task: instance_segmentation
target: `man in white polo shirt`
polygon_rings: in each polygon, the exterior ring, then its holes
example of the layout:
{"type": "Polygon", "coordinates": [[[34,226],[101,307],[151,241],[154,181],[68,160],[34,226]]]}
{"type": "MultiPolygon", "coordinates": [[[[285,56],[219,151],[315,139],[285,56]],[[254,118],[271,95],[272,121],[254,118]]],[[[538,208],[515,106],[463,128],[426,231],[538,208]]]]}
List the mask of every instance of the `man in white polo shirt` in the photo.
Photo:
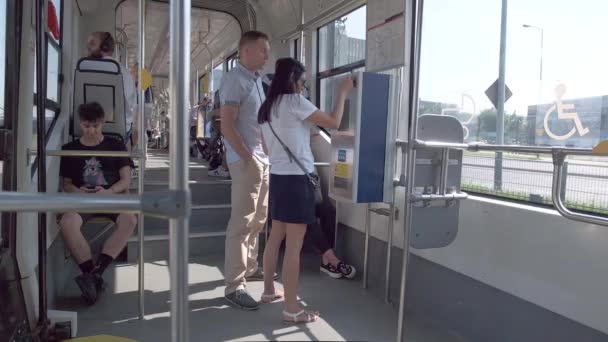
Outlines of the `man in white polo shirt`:
{"type": "Polygon", "coordinates": [[[266,34],[256,31],[250,31],[243,34],[239,43],[240,63],[224,76],[220,90],[220,109],[222,122],[221,129],[226,142],[226,157],[232,180],[231,200],[232,204],[231,215],[227,230],[225,254],[225,299],[234,306],[246,310],[255,310],[260,306],[250,295],[246,288],[246,280],[262,280],[263,276],[257,262],[258,252],[258,236],[264,225],[267,217],[269,166],[268,158],[264,149],[260,127],[257,121],[258,111],[265,97],[259,72],[268,60],[269,40],[266,34]]]}

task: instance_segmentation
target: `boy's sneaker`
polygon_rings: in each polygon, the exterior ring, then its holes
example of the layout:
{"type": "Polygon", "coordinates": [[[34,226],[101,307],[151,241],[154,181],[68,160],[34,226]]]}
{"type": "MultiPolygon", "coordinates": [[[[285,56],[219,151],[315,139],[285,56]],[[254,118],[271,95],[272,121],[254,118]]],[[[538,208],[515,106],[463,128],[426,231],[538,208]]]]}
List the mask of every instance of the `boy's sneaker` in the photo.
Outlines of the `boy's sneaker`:
{"type": "Polygon", "coordinates": [[[105,290],[106,284],[101,274],[94,272],[93,274],[95,282],[96,289],[98,292],[98,294],[103,291],[105,290]]]}
{"type": "Polygon", "coordinates": [[[76,277],[75,281],[80,289],[81,295],[85,302],[89,305],[93,305],[97,300],[98,296],[95,278],[93,274],[88,273],[86,274],[82,274],[76,277]]]}
{"type": "Polygon", "coordinates": [[[347,264],[342,261],[338,264],[338,271],[345,277],[349,279],[350,279],[354,278],[356,274],[356,270],[354,266],[350,265],[347,264]]]}
{"type": "Polygon", "coordinates": [[[233,306],[237,308],[250,311],[259,309],[259,303],[250,296],[248,292],[244,289],[240,289],[236,291],[231,293],[224,296],[225,300],[229,302],[233,306]]]}
{"type": "Polygon", "coordinates": [[[230,174],[228,170],[226,170],[221,166],[220,166],[215,169],[208,172],[208,176],[213,177],[218,177],[229,178],[230,176],[230,174]]]}
{"type": "Polygon", "coordinates": [[[326,274],[330,277],[334,279],[338,279],[342,278],[343,274],[336,268],[330,263],[326,264],[322,264],[320,268],[320,271],[326,274]]]}

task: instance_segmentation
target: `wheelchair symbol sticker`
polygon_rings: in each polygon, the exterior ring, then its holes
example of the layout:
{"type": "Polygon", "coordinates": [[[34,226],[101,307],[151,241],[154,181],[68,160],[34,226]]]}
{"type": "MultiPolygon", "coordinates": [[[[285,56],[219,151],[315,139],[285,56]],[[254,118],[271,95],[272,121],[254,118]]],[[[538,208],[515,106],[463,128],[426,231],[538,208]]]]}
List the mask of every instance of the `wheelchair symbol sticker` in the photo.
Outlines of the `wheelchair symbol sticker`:
{"type": "Polygon", "coordinates": [[[567,88],[564,84],[560,84],[555,88],[556,99],[556,103],[552,106],[549,109],[545,114],[544,119],[544,130],[550,138],[557,140],[565,140],[571,137],[577,132],[581,137],[589,133],[589,129],[583,126],[583,124],[578,114],[575,110],[574,104],[564,104],[562,101],[563,97],[566,92],[567,88]],[[558,135],[551,131],[548,123],[550,117],[553,112],[557,112],[557,120],[574,120],[574,127],[567,133],[563,135],[558,135]]]}

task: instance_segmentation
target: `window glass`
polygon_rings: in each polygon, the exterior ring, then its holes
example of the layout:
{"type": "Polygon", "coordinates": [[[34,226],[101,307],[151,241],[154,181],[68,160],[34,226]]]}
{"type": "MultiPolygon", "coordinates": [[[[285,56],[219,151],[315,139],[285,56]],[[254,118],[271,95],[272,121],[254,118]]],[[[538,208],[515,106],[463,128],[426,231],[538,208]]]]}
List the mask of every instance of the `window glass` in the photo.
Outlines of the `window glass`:
{"type": "Polygon", "coordinates": [[[55,48],[53,44],[49,43],[47,52],[48,50],[47,77],[47,99],[48,99],[54,102],[59,103],[59,72],[60,68],[59,51],[55,48]]]}
{"type": "Polygon", "coordinates": [[[61,10],[62,0],[49,0],[50,4],[48,9],[49,11],[48,15],[49,27],[49,31],[50,37],[52,37],[55,41],[59,43],[61,36],[61,10]],[[53,12],[50,11],[53,10],[53,12]],[[56,18],[56,20],[53,19],[56,18]]]}
{"type": "MultiPolygon", "coordinates": [[[[45,112],[45,130],[48,132],[52,122],[56,115],[56,112],[50,109],[46,109],[45,112]]],[[[34,105],[33,108],[32,118],[33,122],[32,131],[34,135],[34,145],[32,146],[37,146],[35,145],[37,130],[37,106],[34,105]]]]}
{"type": "MultiPolygon", "coordinates": [[[[608,3],[591,0],[582,0],[575,6],[563,0],[510,0],[508,6],[506,50],[506,84],[508,97],[504,105],[504,131],[502,137],[505,144],[549,146],[564,146],[590,148],[608,137],[608,46],[602,43],[604,32],[608,32],[608,23],[605,19],[608,3]]],[[[466,141],[493,143],[501,141],[495,123],[499,120],[498,105],[493,102],[494,94],[486,91],[498,79],[501,18],[501,1],[473,0],[452,1],[448,0],[429,0],[425,2],[422,36],[420,87],[420,114],[454,115],[463,124],[466,141]]],[[[472,192],[485,193],[512,199],[551,204],[552,156],[505,153],[501,157],[491,153],[467,153],[463,162],[463,189],[472,192]]],[[[608,194],[604,191],[608,186],[608,164],[598,160],[578,157],[569,159],[566,197],[566,204],[572,208],[608,214],[608,194]]]]}
{"type": "Polygon", "coordinates": [[[222,63],[218,65],[213,69],[212,77],[213,75],[213,87],[212,91],[217,91],[220,87],[224,71],[224,64],[222,63]]]}
{"type": "Polygon", "coordinates": [[[342,66],[365,60],[366,19],[366,7],[364,6],[324,26],[319,29],[319,72],[333,69],[342,66]]]}
{"type": "Polygon", "coordinates": [[[232,55],[234,56],[229,57],[227,61],[227,71],[229,71],[233,69],[237,64],[238,60],[238,58],[236,55],[232,55]]]}
{"type": "MultiPolygon", "coordinates": [[[[329,112],[333,110],[334,100],[339,82],[345,77],[343,73],[335,76],[324,78],[320,80],[320,99],[319,108],[324,111],[329,112]]],[[[353,72],[362,71],[365,69],[363,68],[358,68],[353,70],[353,72]]]]}
{"type": "MultiPolygon", "coordinates": [[[[4,109],[5,103],[4,99],[5,85],[5,76],[6,54],[6,20],[4,23],[0,25],[0,127],[4,127],[4,109]]],[[[0,18],[6,18],[7,0],[0,0],[0,18]]],[[[1,172],[1,166],[0,169],[1,172]]]]}

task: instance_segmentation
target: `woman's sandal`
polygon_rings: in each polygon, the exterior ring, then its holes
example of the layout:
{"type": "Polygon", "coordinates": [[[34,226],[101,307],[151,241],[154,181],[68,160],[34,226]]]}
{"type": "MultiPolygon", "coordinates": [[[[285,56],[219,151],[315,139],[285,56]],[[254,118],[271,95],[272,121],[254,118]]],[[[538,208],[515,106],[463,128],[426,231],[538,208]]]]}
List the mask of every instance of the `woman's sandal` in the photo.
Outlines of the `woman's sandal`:
{"type": "Polygon", "coordinates": [[[262,294],[261,297],[260,303],[264,304],[268,304],[278,300],[283,299],[283,294],[281,293],[276,293],[272,294],[262,294]]]}
{"type": "Polygon", "coordinates": [[[319,317],[319,312],[313,311],[302,310],[294,314],[283,311],[283,324],[298,324],[309,323],[317,321],[319,317]]]}

